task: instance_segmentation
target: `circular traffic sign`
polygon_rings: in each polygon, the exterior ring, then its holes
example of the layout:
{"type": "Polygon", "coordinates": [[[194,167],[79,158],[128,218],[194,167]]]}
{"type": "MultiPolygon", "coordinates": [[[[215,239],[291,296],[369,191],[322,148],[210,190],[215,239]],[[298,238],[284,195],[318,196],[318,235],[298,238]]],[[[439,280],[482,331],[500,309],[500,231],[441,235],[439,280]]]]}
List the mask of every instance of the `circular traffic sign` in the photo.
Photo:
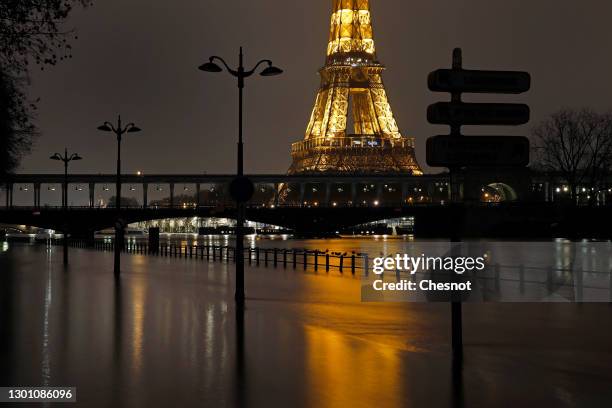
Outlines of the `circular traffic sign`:
{"type": "Polygon", "coordinates": [[[249,201],[253,196],[255,191],[255,187],[252,181],[248,178],[244,176],[238,176],[231,182],[230,187],[230,195],[235,201],[239,203],[243,203],[249,201]]]}

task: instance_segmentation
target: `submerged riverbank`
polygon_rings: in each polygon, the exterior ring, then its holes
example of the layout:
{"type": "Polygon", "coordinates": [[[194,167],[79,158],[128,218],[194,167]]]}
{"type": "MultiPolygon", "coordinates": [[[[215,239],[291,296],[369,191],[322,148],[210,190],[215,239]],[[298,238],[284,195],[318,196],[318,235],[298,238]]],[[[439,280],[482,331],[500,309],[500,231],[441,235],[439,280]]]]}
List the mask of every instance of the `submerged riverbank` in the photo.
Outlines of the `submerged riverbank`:
{"type": "Polygon", "coordinates": [[[71,248],[70,266],[63,270],[60,248],[18,244],[3,245],[0,258],[1,385],[52,385],[77,387],[77,406],[98,407],[183,406],[284,406],[311,407],[332,406],[379,407],[412,406],[444,407],[467,406],[603,406],[611,400],[612,329],[604,323],[612,319],[612,308],[607,304],[465,304],[465,364],[461,372],[453,371],[450,356],[450,305],[444,304],[360,303],[360,278],[345,274],[246,266],[247,307],[243,315],[236,313],[233,302],[233,265],[137,255],[124,255],[121,280],[112,278],[112,254],[71,248]]]}

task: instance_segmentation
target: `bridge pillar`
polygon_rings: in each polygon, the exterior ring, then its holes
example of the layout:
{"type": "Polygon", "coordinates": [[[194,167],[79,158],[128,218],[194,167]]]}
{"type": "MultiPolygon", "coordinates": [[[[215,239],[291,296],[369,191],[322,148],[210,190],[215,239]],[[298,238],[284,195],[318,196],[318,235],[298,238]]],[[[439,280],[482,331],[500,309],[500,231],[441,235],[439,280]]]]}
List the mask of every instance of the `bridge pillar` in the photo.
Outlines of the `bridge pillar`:
{"type": "Polygon", "coordinates": [[[8,183],[7,186],[7,207],[12,208],[13,206],[13,190],[14,186],[12,183],[8,183]]]}
{"type": "Polygon", "coordinates": [[[351,203],[354,208],[357,204],[357,183],[353,183],[355,182],[351,183],[351,203]]]}
{"type": "Polygon", "coordinates": [[[299,186],[300,190],[299,195],[300,203],[299,201],[299,206],[302,207],[304,206],[305,191],[305,187],[306,187],[304,182],[300,182],[299,186]]]}
{"type": "Polygon", "coordinates": [[[401,196],[402,203],[400,204],[403,206],[407,204],[408,200],[408,191],[409,187],[408,183],[404,182],[403,184],[402,182],[401,189],[402,189],[401,196]]]}
{"type": "Polygon", "coordinates": [[[89,183],[89,204],[90,208],[94,208],[95,206],[95,183],[89,183]]]}
{"type": "Polygon", "coordinates": [[[143,193],[143,207],[144,209],[148,208],[148,185],[147,183],[143,183],[142,187],[143,193]]]}
{"type": "Polygon", "coordinates": [[[376,186],[376,200],[378,201],[379,205],[382,204],[383,188],[383,184],[381,183],[377,183],[376,186]]]}
{"type": "Polygon", "coordinates": [[[331,196],[331,183],[325,183],[325,203],[324,201],[325,206],[329,207],[330,206],[331,196]]]}
{"type": "Polygon", "coordinates": [[[200,205],[200,199],[201,185],[202,184],[198,183],[196,185],[196,205],[199,209],[200,205]]]}
{"type": "Polygon", "coordinates": [[[427,194],[430,202],[433,203],[434,200],[433,200],[435,193],[435,185],[434,183],[430,181],[427,185],[427,194]]]}
{"type": "Polygon", "coordinates": [[[175,187],[174,183],[170,183],[169,185],[170,195],[170,208],[174,208],[174,187],[175,187]]]}
{"type": "Polygon", "coordinates": [[[40,198],[41,194],[40,195],[41,189],[41,184],[39,183],[34,183],[34,207],[36,208],[40,208],[40,204],[41,200],[40,198]]]}
{"type": "Polygon", "coordinates": [[[279,183],[275,183],[274,186],[274,206],[277,207],[279,206],[280,197],[279,193],[280,195],[279,188],[280,190],[280,185],[279,183]]]}

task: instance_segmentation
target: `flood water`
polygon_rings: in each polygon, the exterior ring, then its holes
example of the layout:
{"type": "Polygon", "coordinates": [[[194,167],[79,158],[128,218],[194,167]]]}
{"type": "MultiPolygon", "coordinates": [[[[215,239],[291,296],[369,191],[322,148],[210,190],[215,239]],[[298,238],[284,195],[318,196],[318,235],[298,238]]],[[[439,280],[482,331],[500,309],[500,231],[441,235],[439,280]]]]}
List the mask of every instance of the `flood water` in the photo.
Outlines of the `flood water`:
{"type": "MultiPolygon", "coordinates": [[[[77,386],[77,407],[528,407],[609,407],[612,399],[612,305],[600,304],[464,304],[464,332],[465,362],[461,371],[453,370],[450,351],[450,306],[446,304],[360,303],[360,278],[334,271],[328,273],[246,266],[247,307],[244,314],[237,313],[233,302],[233,265],[186,259],[123,255],[121,280],[113,279],[113,253],[71,248],[70,267],[62,266],[61,247],[0,243],[0,386],[77,386]]],[[[365,245],[344,240],[324,242],[331,250],[347,250],[365,245]]],[[[301,242],[298,246],[325,249],[320,242],[301,242]]]]}

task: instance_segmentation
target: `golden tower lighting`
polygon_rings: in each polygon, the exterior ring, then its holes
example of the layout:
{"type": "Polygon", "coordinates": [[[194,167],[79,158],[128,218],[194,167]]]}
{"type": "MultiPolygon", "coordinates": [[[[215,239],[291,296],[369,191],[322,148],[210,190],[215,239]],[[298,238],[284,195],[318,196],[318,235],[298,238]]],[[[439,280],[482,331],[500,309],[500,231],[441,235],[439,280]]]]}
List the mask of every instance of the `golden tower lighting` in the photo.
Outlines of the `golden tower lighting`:
{"type": "Polygon", "coordinates": [[[293,162],[289,174],[328,172],[333,173],[406,173],[421,176],[422,172],[416,160],[414,149],[414,138],[403,137],[394,118],[383,83],[382,74],[385,68],[377,60],[370,13],[369,0],[334,0],[326,62],[324,67],[319,71],[321,82],[304,140],[294,143],[291,151],[293,162]]]}

